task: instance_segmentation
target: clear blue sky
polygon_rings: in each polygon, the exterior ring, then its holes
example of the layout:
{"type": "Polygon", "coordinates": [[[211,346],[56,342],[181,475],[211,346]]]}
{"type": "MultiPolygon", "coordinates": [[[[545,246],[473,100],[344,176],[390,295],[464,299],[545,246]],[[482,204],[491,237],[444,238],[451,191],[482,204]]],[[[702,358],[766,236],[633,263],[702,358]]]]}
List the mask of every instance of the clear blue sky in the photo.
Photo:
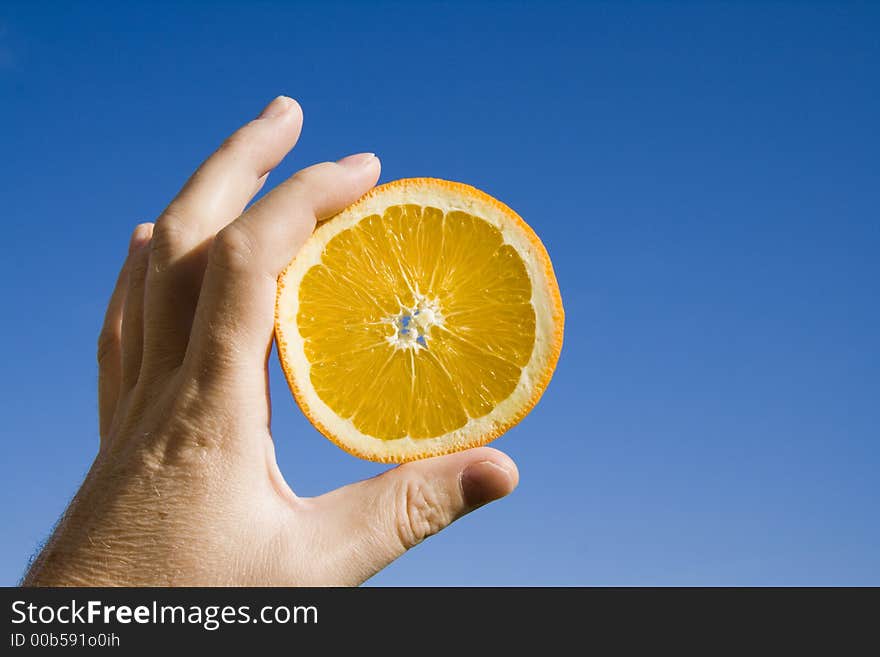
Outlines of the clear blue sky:
{"type": "MultiPolygon", "coordinates": [[[[97,445],[94,345],[104,307],[132,226],[154,218],[203,156],[277,93],[295,96],[305,109],[301,144],[269,181],[278,182],[301,166],[368,149],[382,156],[383,180],[428,175],[464,181],[482,188],[517,209],[538,232],[554,260],[567,312],[566,341],[557,373],[541,403],[527,419],[494,444],[518,460],[522,484],[510,498],[474,514],[415,550],[373,580],[376,585],[445,584],[880,584],[880,123],[880,8],[871,3],[492,3],[428,4],[244,3],[75,3],[83,6],[4,2],[0,11],[0,189],[3,225],[0,282],[3,342],[0,584],[14,584],[84,476],[97,445]]],[[[299,494],[316,494],[381,469],[345,454],[319,435],[298,412],[273,358],[274,429],[281,468],[299,494]]]]}

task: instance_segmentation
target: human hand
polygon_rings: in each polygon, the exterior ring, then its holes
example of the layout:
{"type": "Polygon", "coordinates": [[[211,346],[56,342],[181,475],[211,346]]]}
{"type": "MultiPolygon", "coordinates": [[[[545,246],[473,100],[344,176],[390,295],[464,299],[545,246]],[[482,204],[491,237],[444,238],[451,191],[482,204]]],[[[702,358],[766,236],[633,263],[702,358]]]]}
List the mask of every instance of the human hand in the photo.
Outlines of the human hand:
{"type": "Polygon", "coordinates": [[[317,225],[355,201],[377,183],[380,161],[369,153],[304,168],[243,212],[271,171],[297,142],[303,119],[298,103],[279,96],[258,117],[237,131],[200,167],[155,223],[137,226],[107,312],[98,347],[100,448],[86,479],[25,578],[24,585],[353,585],[363,582],[413,546],[471,510],[511,492],[519,480],[515,464],[501,452],[486,447],[401,465],[379,476],[312,498],[297,497],[279,473],[271,434],[267,363],[272,343],[276,279],[317,225]]]}

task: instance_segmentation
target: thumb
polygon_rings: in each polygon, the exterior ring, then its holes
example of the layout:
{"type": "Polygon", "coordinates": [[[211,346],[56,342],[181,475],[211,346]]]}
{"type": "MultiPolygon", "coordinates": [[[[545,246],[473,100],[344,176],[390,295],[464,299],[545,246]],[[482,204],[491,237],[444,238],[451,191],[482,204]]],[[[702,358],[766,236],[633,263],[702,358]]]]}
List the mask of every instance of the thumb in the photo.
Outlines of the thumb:
{"type": "Polygon", "coordinates": [[[517,486],[519,478],[517,467],[507,455],[493,448],[483,447],[404,464],[371,479],[349,485],[312,500],[317,532],[320,536],[321,558],[326,581],[342,586],[362,583],[411,548],[476,508],[507,495],[517,486]]]}

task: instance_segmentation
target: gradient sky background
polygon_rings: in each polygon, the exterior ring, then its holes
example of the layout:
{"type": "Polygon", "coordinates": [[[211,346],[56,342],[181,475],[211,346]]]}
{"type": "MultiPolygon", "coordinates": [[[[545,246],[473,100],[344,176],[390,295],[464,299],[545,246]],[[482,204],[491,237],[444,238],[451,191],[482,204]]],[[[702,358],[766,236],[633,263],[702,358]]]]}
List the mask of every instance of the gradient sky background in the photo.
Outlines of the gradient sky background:
{"type": "MultiPolygon", "coordinates": [[[[3,458],[0,467],[0,584],[14,584],[81,481],[97,448],[95,342],[105,304],[134,224],[155,218],[195,166],[229,133],[280,92],[300,99],[306,119],[299,147],[270,178],[275,184],[304,165],[367,149],[379,153],[384,165],[382,180],[428,175],[470,182],[507,202],[532,224],[553,257],[567,312],[566,341],[559,368],[542,402],[528,418],[495,443],[518,461],[522,484],[511,497],[466,518],[371,580],[376,585],[880,584],[880,216],[880,11],[877,4],[523,3],[398,4],[282,3],[84,3],[80,6],[4,2],[0,11],[0,188],[2,211],[3,458]]],[[[382,469],[341,452],[310,427],[291,399],[273,355],[274,430],[281,469],[300,495],[316,494],[382,469]]]]}

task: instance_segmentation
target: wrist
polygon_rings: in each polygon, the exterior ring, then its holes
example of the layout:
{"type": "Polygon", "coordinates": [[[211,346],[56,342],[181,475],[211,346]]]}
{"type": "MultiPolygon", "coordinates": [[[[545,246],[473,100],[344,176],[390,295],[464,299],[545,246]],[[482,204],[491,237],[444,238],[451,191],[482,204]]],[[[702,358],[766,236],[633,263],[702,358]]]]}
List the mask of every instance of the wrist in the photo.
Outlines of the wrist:
{"type": "Polygon", "coordinates": [[[134,545],[121,540],[121,529],[132,515],[125,512],[122,502],[126,495],[112,486],[112,478],[108,476],[100,453],[89,471],[81,487],[65,511],[48,539],[30,565],[22,581],[22,586],[123,586],[132,584],[135,559],[134,545]]]}

